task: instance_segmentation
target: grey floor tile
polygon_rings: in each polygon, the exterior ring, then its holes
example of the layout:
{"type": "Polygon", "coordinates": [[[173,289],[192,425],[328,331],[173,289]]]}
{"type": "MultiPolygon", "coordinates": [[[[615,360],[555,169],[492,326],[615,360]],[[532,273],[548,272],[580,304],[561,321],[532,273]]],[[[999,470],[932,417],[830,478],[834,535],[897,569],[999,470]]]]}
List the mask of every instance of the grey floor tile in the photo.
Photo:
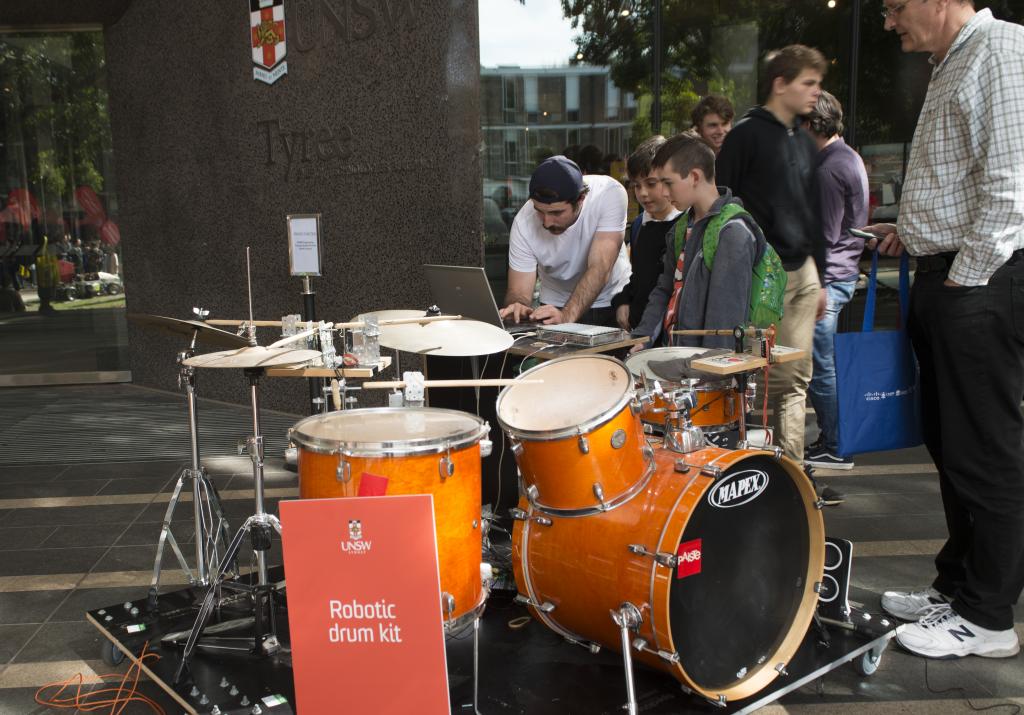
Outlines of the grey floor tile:
{"type": "Polygon", "coordinates": [[[47,549],[58,549],[72,547],[101,547],[112,546],[125,530],[125,526],[116,524],[103,523],[90,526],[79,525],[75,526],[58,526],[46,540],[40,543],[40,547],[47,549]]]}
{"type": "Polygon", "coordinates": [[[141,546],[116,546],[111,548],[97,563],[94,570],[99,572],[120,571],[130,571],[149,570],[153,568],[155,549],[150,544],[141,546]]]}
{"type": "Polygon", "coordinates": [[[21,527],[0,527],[0,551],[36,548],[57,529],[57,527],[47,526],[25,526],[21,527]]]}
{"type": "Polygon", "coordinates": [[[103,546],[96,548],[77,548],[14,550],[4,552],[0,560],[0,576],[38,575],[80,573],[89,571],[106,550],[103,546]]]}
{"type": "Polygon", "coordinates": [[[126,525],[134,520],[145,508],[146,504],[112,504],[69,507],[47,507],[16,509],[5,517],[2,526],[50,525],[54,526],[71,525],[85,525],[90,526],[107,524],[126,525]]]}
{"type": "Polygon", "coordinates": [[[175,476],[159,476],[157,477],[119,478],[105,481],[101,487],[96,493],[100,495],[146,494],[157,494],[169,490],[173,487],[175,476]]]}
{"type": "Polygon", "coordinates": [[[0,593],[0,624],[19,624],[42,623],[47,619],[67,596],[71,592],[64,590],[57,591],[23,591],[0,593]]]}
{"type": "Polygon", "coordinates": [[[105,639],[93,625],[84,621],[50,623],[44,624],[17,655],[13,662],[25,663],[30,662],[70,660],[76,658],[93,661],[99,657],[101,644],[105,639]]]}
{"type": "Polygon", "coordinates": [[[109,463],[77,464],[73,465],[59,477],[60,481],[99,479],[169,478],[175,475],[183,465],[185,461],[172,461],[115,462],[109,463]]]}
{"type": "Polygon", "coordinates": [[[102,479],[64,482],[60,480],[47,482],[0,483],[0,499],[14,499],[52,497],[90,496],[96,494],[107,481],[102,479]]]}
{"type": "Polygon", "coordinates": [[[909,516],[896,516],[884,518],[858,515],[843,506],[827,509],[825,513],[826,533],[830,536],[849,539],[855,542],[859,541],[908,540],[921,540],[944,539],[949,535],[944,516],[937,513],[909,516]]]}
{"type": "Polygon", "coordinates": [[[24,646],[39,627],[38,625],[0,625],[0,665],[5,664],[11,660],[20,649],[24,646]]]}
{"type": "Polygon", "coordinates": [[[0,483],[34,482],[49,481],[53,480],[68,469],[67,465],[61,464],[54,464],[50,465],[16,465],[0,466],[0,483]]]}
{"type": "MultiPolygon", "coordinates": [[[[129,527],[120,535],[116,543],[117,546],[130,546],[151,545],[154,550],[160,535],[162,524],[155,522],[136,523],[129,527]]],[[[183,508],[180,512],[176,512],[172,525],[172,532],[180,545],[190,543],[194,532],[194,525],[192,521],[192,514],[190,510],[183,508]]]]}

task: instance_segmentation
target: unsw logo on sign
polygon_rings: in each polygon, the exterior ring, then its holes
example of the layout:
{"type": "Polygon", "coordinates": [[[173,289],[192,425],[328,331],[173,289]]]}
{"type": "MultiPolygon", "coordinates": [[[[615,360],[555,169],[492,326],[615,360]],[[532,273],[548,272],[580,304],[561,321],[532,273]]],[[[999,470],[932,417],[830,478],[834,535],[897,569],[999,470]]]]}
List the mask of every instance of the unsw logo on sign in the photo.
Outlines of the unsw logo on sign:
{"type": "Polygon", "coordinates": [[[369,552],[372,547],[372,542],[368,540],[363,540],[362,520],[353,519],[348,521],[348,540],[341,541],[340,545],[343,553],[361,555],[369,552]]]}
{"type": "Polygon", "coordinates": [[[255,66],[253,70],[254,78],[271,85],[287,72],[287,63],[283,61],[286,53],[286,42],[283,0],[249,0],[250,10],[250,28],[252,55],[255,66]]]}
{"type": "Polygon", "coordinates": [[[731,508],[745,504],[755,499],[767,488],[769,481],[768,473],[758,470],[746,470],[737,472],[726,477],[717,483],[708,494],[708,501],[712,506],[720,508],[731,508]]]}

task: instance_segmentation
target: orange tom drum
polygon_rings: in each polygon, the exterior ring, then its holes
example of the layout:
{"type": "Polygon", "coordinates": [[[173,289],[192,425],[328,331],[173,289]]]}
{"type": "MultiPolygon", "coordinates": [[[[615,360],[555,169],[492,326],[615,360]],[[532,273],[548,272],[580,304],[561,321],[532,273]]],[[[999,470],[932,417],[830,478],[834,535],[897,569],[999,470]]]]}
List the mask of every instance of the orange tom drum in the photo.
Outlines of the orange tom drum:
{"type": "Polygon", "coordinates": [[[689,689],[720,703],[752,696],[772,681],[795,654],[813,618],[824,565],[825,550],[823,522],[811,483],[795,463],[762,451],[708,448],[686,455],[659,449],[655,454],[657,469],[648,488],[616,510],[579,519],[539,514],[525,499],[514,512],[513,567],[520,600],[527,602],[534,617],[571,641],[622,650],[620,632],[609,613],[633,605],[642,619],[632,635],[633,657],[672,675],[689,689]]]}
{"type": "MultiPolygon", "coordinates": [[[[691,388],[697,396],[697,405],[689,412],[693,424],[713,432],[716,428],[727,429],[740,420],[741,405],[733,378],[719,379],[714,376],[677,382],[658,377],[649,366],[650,362],[694,357],[707,352],[707,348],[687,347],[667,347],[644,350],[627,357],[626,364],[641,390],[649,390],[657,380],[665,392],[683,388],[691,388]]],[[[664,425],[668,409],[663,397],[656,395],[651,403],[645,405],[640,417],[644,422],[657,425],[664,425]]]]}
{"type": "Polygon", "coordinates": [[[612,509],[628,500],[643,488],[653,472],[652,451],[646,444],[630,374],[622,362],[606,356],[584,355],[550,360],[521,374],[520,379],[536,379],[542,382],[513,384],[502,391],[497,398],[497,419],[507,434],[520,471],[522,490],[533,505],[541,511],[569,516],[579,516],[612,509]]]}
{"type": "Polygon", "coordinates": [[[481,577],[481,442],[489,432],[488,424],[474,415],[452,410],[425,408],[373,408],[342,411],[308,417],[291,428],[289,437],[298,447],[299,492],[302,499],[407,494],[433,494],[443,613],[447,628],[454,628],[471,619],[484,601],[481,577]]]}

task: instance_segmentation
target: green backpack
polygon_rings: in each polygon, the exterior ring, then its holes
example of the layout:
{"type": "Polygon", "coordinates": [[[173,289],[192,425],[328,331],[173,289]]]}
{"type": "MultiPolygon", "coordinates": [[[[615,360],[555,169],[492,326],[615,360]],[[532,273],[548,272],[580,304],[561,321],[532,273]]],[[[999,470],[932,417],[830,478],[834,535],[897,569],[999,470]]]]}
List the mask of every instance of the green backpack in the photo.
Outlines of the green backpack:
{"type": "MultiPolygon", "coordinates": [[[[788,278],[784,267],[776,251],[764,238],[753,217],[738,204],[730,203],[724,205],[718,214],[711,218],[704,232],[702,243],[704,261],[708,271],[712,269],[718,245],[720,232],[727,222],[736,217],[748,219],[747,224],[758,240],[764,242],[764,247],[753,268],[749,312],[749,322],[758,327],[767,327],[772,324],[777,324],[782,320],[785,291],[788,278]]],[[[677,258],[681,249],[685,232],[685,220],[676,223],[675,245],[677,258]],[[678,231],[680,224],[684,224],[682,231],[678,231]]]]}

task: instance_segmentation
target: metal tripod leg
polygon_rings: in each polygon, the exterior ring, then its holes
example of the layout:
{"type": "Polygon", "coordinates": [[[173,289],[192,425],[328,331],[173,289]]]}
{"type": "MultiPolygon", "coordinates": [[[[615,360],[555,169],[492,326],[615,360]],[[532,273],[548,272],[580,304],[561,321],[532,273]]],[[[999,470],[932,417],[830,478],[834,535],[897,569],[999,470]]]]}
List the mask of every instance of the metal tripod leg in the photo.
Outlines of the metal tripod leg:
{"type": "Polygon", "coordinates": [[[621,645],[628,699],[625,708],[629,715],[637,715],[638,709],[634,683],[631,650],[632,646],[630,632],[638,627],[642,621],[642,616],[639,610],[633,604],[626,602],[621,605],[619,609],[610,611],[611,618],[620,629],[621,645]]]}

